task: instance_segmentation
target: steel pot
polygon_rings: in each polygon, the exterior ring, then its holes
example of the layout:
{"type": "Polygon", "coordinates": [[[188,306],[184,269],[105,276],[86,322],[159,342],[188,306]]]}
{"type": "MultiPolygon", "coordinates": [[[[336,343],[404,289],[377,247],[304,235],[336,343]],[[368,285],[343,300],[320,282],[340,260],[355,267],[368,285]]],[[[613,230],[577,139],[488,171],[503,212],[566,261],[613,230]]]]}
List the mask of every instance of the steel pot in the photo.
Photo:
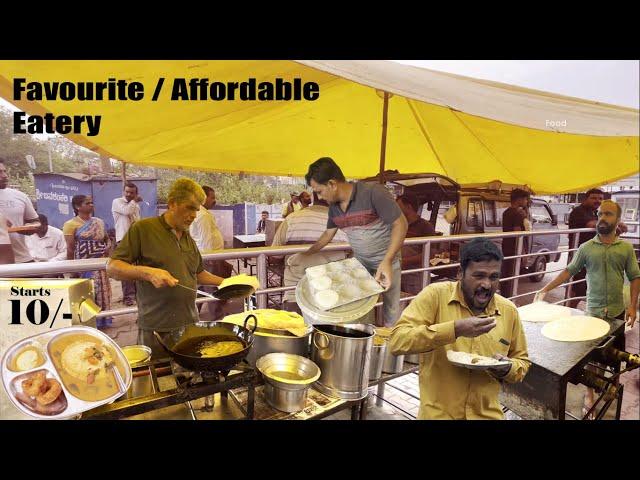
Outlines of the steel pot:
{"type": "Polygon", "coordinates": [[[391,374],[400,373],[402,370],[405,357],[404,355],[400,355],[396,356],[391,353],[391,349],[387,349],[384,360],[382,370],[383,372],[391,374]]]}
{"type": "MultiPolygon", "coordinates": [[[[254,334],[254,342],[252,348],[247,356],[247,361],[251,366],[255,366],[257,359],[271,353],[286,353],[305,357],[309,357],[310,341],[313,327],[309,326],[305,335],[301,336],[297,336],[287,332],[280,334],[268,333],[265,329],[257,328],[254,334]]],[[[255,317],[251,314],[250,317],[255,317]]]]}
{"type": "Polygon", "coordinates": [[[370,366],[369,373],[369,381],[377,380],[381,377],[383,365],[387,348],[386,342],[380,345],[372,345],[371,354],[370,366]]]}
{"type": "Polygon", "coordinates": [[[344,325],[314,325],[313,330],[311,350],[311,359],[321,368],[321,375],[314,387],[324,394],[348,400],[357,400],[365,398],[368,393],[369,371],[373,338],[375,331],[373,325],[359,324],[348,324],[344,325]]]}
{"type": "Polygon", "coordinates": [[[320,377],[320,370],[317,365],[308,359],[301,356],[284,353],[272,353],[259,358],[256,363],[256,367],[262,374],[265,381],[264,392],[267,403],[277,410],[288,412],[296,412],[302,410],[305,406],[309,387],[320,377]]]}
{"type": "Polygon", "coordinates": [[[408,354],[410,355],[405,355],[404,361],[412,364],[418,365],[420,360],[420,354],[408,354]]]}

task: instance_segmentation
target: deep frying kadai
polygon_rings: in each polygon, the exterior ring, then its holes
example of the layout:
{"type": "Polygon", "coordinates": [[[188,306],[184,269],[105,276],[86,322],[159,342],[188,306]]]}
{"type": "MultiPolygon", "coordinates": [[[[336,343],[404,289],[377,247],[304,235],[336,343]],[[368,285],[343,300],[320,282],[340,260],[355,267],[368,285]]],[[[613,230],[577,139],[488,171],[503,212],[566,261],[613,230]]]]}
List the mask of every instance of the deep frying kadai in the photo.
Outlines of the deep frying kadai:
{"type": "Polygon", "coordinates": [[[201,321],[164,332],[154,332],[155,337],[168,354],[181,366],[192,371],[228,371],[246,357],[253,344],[255,327],[251,331],[247,327],[247,323],[252,317],[255,321],[255,316],[249,315],[242,326],[218,321],[201,321]],[[196,344],[199,340],[203,341],[217,342],[238,341],[242,343],[242,350],[237,352],[222,356],[208,358],[199,356],[194,352],[183,351],[183,346],[196,344]]]}

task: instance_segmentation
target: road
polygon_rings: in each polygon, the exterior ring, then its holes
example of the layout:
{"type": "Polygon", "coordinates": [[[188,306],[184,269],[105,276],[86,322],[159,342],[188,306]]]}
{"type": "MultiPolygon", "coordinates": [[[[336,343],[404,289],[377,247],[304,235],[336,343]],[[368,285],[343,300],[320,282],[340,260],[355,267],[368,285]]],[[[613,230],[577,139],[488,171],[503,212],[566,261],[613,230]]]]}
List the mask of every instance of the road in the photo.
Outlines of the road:
{"type": "MultiPolygon", "coordinates": [[[[513,295],[535,292],[554,279],[560,272],[554,270],[561,270],[565,268],[567,263],[567,253],[562,253],[558,262],[548,262],[546,271],[551,273],[547,273],[544,277],[541,282],[532,282],[527,278],[519,279],[518,292],[513,295]]],[[[563,299],[565,288],[564,287],[553,290],[545,298],[545,300],[552,303],[563,299]]],[[[517,306],[521,306],[532,302],[533,298],[533,294],[528,296],[519,298],[514,300],[517,306]]],[[[584,307],[584,303],[581,301],[582,305],[578,308],[584,307]]],[[[560,247],[561,250],[567,247],[560,247]]]]}

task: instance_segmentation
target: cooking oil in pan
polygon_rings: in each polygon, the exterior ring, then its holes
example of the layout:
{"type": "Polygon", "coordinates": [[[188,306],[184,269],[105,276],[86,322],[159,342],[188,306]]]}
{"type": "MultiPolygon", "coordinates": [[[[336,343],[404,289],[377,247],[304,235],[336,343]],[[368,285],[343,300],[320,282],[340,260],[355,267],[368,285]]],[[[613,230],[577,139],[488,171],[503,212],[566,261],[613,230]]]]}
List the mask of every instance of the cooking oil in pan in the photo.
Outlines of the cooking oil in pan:
{"type": "Polygon", "coordinates": [[[215,358],[227,356],[241,351],[245,348],[243,343],[233,336],[216,335],[214,336],[206,336],[191,338],[180,342],[174,347],[174,351],[179,354],[187,356],[205,358],[215,358]]]}

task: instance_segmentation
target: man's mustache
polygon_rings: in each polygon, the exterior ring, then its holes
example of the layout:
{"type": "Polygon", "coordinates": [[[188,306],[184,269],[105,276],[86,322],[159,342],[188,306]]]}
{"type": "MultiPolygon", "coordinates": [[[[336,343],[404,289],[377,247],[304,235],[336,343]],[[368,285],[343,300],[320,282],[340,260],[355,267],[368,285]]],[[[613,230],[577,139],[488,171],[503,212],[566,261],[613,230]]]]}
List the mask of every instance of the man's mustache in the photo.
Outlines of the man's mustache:
{"type": "Polygon", "coordinates": [[[490,289],[486,289],[482,287],[479,288],[475,290],[475,293],[478,294],[487,293],[489,294],[493,291],[490,289]]]}
{"type": "Polygon", "coordinates": [[[614,225],[613,224],[609,224],[603,221],[599,221],[598,223],[597,221],[596,228],[597,230],[601,230],[606,233],[610,232],[614,229],[614,225]]]}

